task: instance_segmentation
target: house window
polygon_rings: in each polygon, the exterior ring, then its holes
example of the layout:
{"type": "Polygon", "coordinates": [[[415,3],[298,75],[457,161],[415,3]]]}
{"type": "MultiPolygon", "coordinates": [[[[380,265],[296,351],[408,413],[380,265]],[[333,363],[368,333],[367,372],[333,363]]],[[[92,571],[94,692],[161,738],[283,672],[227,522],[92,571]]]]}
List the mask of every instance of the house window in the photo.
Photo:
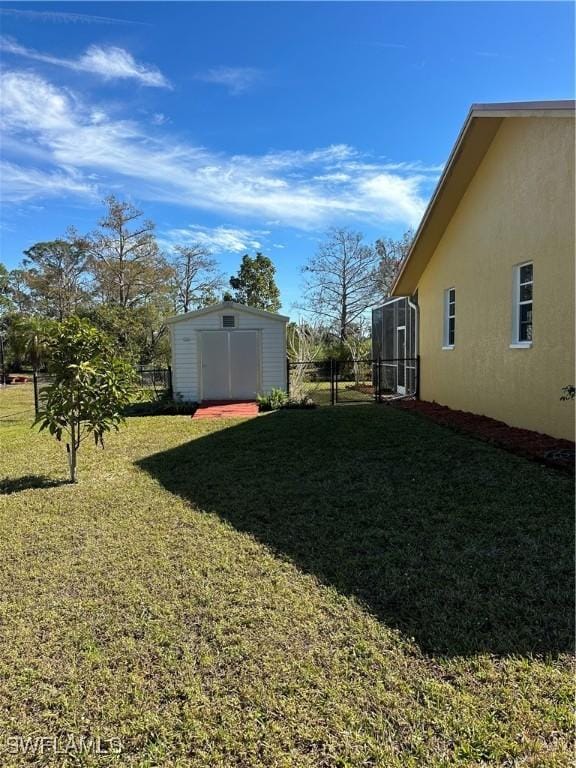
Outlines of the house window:
{"type": "Polygon", "coordinates": [[[533,263],[526,263],[514,267],[514,284],[513,335],[512,344],[520,346],[531,346],[533,339],[533,263]]]}
{"type": "Polygon", "coordinates": [[[453,349],[455,342],[455,288],[450,288],[445,291],[444,300],[444,329],[443,348],[448,349],[453,349]]]}
{"type": "Polygon", "coordinates": [[[225,328],[234,328],[235,326],[235,316],[233,315],[223,315],[222,318],[222,327],[225,328]]]}

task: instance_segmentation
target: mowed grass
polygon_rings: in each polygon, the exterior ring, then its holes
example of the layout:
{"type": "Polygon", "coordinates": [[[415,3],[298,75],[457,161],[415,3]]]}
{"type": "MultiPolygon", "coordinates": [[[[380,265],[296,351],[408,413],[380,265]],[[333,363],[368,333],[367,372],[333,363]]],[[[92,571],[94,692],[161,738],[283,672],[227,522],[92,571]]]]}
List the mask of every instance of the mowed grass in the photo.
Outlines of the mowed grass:
{"type": "Polygon", "coordinates": [[[16,423],[22,426],[26,419],[34,416],[34,393],[32,384],[17,384],[19,385],[0,386],[0,425],[5,426],[11,423],[16,423]]]}
{"type": "MultiPolygon", "coordinates": [[[[366,405],[269,414],[249,421],[194,422],[188,417],[135,418],[100,451],[87,444],[80,453],[80,484],[53,484],[66,478],[65,454],[52,438],[30,429],[30,418],[0,420],[0,750],[0,765],[191,766],[200,768],[398,766],[572,766],[572,484],[567,477],[386,406],[366,405]],[[121,738],[121,755],[85,753],[68,756],[11,754],[8,736],[121,738]]],[[[0,392],[0,416],[14,409],[11,397],[24,399],[24,389],[0,392]]]]}

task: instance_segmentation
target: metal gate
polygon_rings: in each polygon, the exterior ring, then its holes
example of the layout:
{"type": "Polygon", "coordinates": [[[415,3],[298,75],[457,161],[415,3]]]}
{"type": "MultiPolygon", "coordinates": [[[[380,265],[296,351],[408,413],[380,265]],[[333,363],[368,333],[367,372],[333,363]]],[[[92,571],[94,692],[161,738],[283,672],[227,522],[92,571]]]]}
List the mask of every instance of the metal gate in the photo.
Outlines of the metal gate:
{"type": "Polygon", "coordinates": [[[330,405],[369,402],[382,402],[402,398],[413,398],[418,396],[419,382],[419,358],[403,358],[307,361],[287,362],[288,393],[290,397],[299,400],[305,397],[312,399],[317,405],[330,405]]]}
{"type": "Polygon", "coordinates": [[[376,378],[373,360],[369,359],[359,359],[355,360],[335,361],[334,374],[335,403],[371,402],[377,399],[376,378]]]}

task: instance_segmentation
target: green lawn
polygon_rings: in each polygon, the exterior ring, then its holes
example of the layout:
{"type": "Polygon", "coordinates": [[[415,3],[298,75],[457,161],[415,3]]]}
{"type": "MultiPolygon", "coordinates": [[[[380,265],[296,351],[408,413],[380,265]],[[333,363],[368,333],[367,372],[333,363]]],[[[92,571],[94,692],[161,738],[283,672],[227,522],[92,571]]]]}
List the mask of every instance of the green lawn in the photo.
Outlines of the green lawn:
{"type": "MultiPolygon", "coordinates": [[[[361,389],[354,385],[354,381],[338,381],[338,388],[337,399],[338,403],[372,403],[374,400],[374,395],[371,391],[371,380],[361,380],[361,389]]],[[[329,381],[306,381],[290,394],[300,397],[304,395],[309,397],[319,406],[324,406],[331,405],[331,385],[329,381]]]]}
{"type": "Polygon", "coordinates": [[[448,766],[572,766],[572,541],[573,496],[570,478],[387,406],[342,407],[275,413],[247,421],[197,422],[183,416],[135,418],[100,451],[88,445],[80,453],[80,485],[57,484],[66,477],[64,451],[48,436],[29,429],[31,411],[24,388],[0,392],[0,416],[24,410],[0,424],[0,608],[0,765],[169,766],[204,768],[282,768],[448,766]],[[121,756],[86,754],[70,760],[10,754],[5,738],[72,735],[122,739],[121,756]]]}
{"type": "Polygon", "coordinates": [[[331,385],[329,381],[312,381],[306,380],[298,386],[291,386],[291,395],[297,397],[308,396],[319,406],[330,405],[331,399],[331,385]]]}

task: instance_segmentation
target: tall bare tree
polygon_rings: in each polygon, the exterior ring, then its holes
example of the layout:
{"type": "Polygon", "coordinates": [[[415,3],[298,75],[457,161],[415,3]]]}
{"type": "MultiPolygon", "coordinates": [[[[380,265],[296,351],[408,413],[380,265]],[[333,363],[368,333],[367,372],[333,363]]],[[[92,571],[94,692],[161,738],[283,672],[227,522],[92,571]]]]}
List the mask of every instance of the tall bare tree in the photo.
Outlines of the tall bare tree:
{"type": "Polygon", "coordinates": [[[154,223],[148,220],[142,220],[142,212],[131,204],[110,196],[104,201],[107,209],[106,214],[99,223],[100,228],[91,238],[91,265],[97,291],[103,301],[125,308],[136,307],[145,303],[153,296],[169,292],[172,270],[160,252],[154,234],[154,223]]]}
{"type": "Polygon", "coordinates": [[[343,228],[334,228],[328,232],[327,240],[320,245],[316,253],[304,268],[305,281],[304,292],[304,302],[299,308],[326,324],[338,337],[341,343],[345,344],[347,339],[361,319],[366,310],[375,304],[378,294],[377,274],[379,257],[374,248],[364,244],[362,234],[343,228]]]}
{"type": "Polygon", "coordinates": [[[223,287],[225,283],[225,277],[218,272],[217,263],[212,257],[208,249],[197,243],[186,245],[179,245],[175,247],[176,255],[172,261],[175,302],[177,311],[186,313],[193,309],[217,302],[217,294],[223,287]]]}
{"type": "Polygon", "coordinates": [[[402,263],[407,256],[413,241],[414,235],[413,230],[408,230],[397,240],[389,237],[376,240],[375,247],[376,252],[379,258],[379,262],[377,274],[377,280],[379,292],[385,297],[389,295],[393,284],[402,263]]]}

